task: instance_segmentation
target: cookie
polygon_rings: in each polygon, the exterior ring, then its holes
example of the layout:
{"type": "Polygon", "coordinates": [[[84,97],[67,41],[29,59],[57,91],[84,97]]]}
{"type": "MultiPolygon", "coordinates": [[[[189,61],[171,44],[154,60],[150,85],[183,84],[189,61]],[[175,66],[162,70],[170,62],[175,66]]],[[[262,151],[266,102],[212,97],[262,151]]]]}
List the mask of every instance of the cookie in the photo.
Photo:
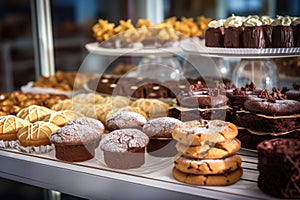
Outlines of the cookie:
{"type": "Polygon", "coordinates": [[[206,143],[200,146],[187,146],[183,144],[179,143],[176,144],[176,149],[184,156],[192,158],[207,159],[215,159],[224,158],[232,155],[236,153],[240,148],[241,144],[239,140],[235,138],[235,139],[231,140],[227,140],[222,142],[216,143],[206,143]]]}
{"type": "Polygon", "coordinates": [[[174,167],[172,171],[172,174],[175,179],[181,182],[189,184],[204,186],[223,186],[230,185],[238,181],[241,177],[243,173],[243,172],[242,168],[237,168],[235,171],[229,172],[223,174],[207,175],[199,175],[184,173],[180,171],[174,167]]]}
{"type": "Polygon", "coordinates": [[[179,157],[175,159],[174,164],[177,169],[184,173],[186,173],[198,175],[217,174],[221,174],[229,171],[233,171],[241,167],[241,161],[242,163],[241,157],[237,155],[232,155],[234,156],[227,157],[223,159],[195,159],[182,156],[179,157]]]}
{"type": "Polygon", "coordinates": [[[190,146],[198,146],[208,142],[212,143],[221,142],[234,139],[238,133],[238,129],[234,124],[220,120],[205,120],[197,121],[196,120],[192,121],[185,122],[181,125],[177,125],[174,130],[172,134],[173,138],[180,143],[190,146]]]}

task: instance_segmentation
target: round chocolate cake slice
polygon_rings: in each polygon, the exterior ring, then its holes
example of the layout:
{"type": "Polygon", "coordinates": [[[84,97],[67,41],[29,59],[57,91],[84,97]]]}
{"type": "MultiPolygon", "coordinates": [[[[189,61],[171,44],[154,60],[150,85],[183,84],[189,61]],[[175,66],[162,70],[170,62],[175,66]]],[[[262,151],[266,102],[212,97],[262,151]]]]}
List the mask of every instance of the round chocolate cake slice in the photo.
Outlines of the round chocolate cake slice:
{"type": "Polygon", "coordinates": [[[300,198],[300,139],[287,139],[279,138],[277,139],[267,140],[260,143],[257,148],[258,152],[258,169],[259,173],[258,182],[258,186],[262,191],[266,193],[277,197],[286,198],[300,198]]]}

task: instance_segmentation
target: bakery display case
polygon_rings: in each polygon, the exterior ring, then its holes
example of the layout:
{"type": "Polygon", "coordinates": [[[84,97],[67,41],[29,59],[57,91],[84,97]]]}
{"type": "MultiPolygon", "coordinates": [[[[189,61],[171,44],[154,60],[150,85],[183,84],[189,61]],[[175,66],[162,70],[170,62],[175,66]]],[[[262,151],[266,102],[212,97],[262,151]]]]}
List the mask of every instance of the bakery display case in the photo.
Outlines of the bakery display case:
{"type": "MultiPolygon", "coordinates": [[[[192,18],[185,17],[179,18],[173,17],[167,18],[160,23],[160,16],[147,15],[149,19],[138,18],[135,24],[129,20],[120,20],[119,24],[102,19],[89,28],[94,34],[93,41],[78,41],[87,54],[76,72],[66,72],[55,69],[50,6],[49,1],[32,1],[35,18],[34,26],[37,30],[34,36],[35,46],[36,81],[30,81],[16,91],[0,93],[0,177],[45,189],[50,199],[61,199],[60,194],[72,195],[76,199],[139,199],[143,198],[152,199],[277,199],[284,197],[299,197],[299,177],[295,176],[299,159],[299,86],[297,76],[282,83],[278,59],[297,58],[300,54],[300,47],[282,48],[238,48],[208,47],[205,43],[204,33],[212,19],[203,16],[192,18]],[[277,170],[292,169],[277,178],[284,184],[275,184],[278,189],[269,186],[273,171],[272,166],[264,161],[278,159],[277,170]],[[221,67],[221,62],[232,58],[239,59],[237,67],[227,66],[226,78],[221,67]],[[113,69],[112,65],[119,61],[125,61],[113,69]],[[149,18],[158,24],[150,25],[149,18]],[[287,82],[287,88],[278,89],[287,82]],[[269,142],[259,143],[265,140],[269,142]],[[258,142],[260,147],[256,149],[258,142]]],[[[162,8],[166,2],[157,1],[152,5],[139,3],[139,8],[147,13],[150,7],[165,12],[162,8]]],[[[216,1],[220,14],[224,1],[216,1]]]]}

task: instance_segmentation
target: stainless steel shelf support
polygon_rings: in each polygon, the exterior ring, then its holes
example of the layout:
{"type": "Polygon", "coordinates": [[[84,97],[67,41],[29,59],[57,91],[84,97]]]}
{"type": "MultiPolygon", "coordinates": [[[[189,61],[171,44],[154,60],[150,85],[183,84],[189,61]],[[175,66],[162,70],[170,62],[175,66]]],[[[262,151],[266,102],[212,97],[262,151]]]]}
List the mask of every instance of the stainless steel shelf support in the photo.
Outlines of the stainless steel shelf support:
{"type": "Polygon", "coordinates": [[[34,45],[34,51],[36,74],[35,72],[36,78],[42,76],[49,76],[55,74],[54,59],[53,36],[52,32],[51,5],[50,0],[31,0],[32,29],[34,45]]]}

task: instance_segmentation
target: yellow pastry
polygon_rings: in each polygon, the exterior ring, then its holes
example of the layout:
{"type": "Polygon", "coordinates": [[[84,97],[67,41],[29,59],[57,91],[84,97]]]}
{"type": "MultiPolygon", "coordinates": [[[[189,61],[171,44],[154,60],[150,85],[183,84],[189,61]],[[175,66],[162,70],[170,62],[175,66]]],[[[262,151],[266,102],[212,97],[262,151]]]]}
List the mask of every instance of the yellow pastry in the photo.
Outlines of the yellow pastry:
{"type": "Polygon", "coordinates": [[[9,141],[13,140],[17,140],[17,133],[20,129],[29,124],[30,124],[30,122],[26,120],[24,120],[13,115],[8,115],[6,116],[1,116],[0,119],[0,140],[9,141]]]}
{"type": "Polygon", "coordinates": [[[27,120],[32,123],[43,119],[46,116],[50,114],[54,113],[54,111],[48,108],[41,106],[33,105],[22,109],[17,113],[17,117],[21,118],[22,119],[27,120]]]}
{"type": "Polygon", "coordinates": [[[28,125],[22,128],[18,131],[17,136],[19,141],[22,146],[36,146],[49,145],[51,144],[49,138],[52,133],[59,129],[59,127],[49,122],[39,121],[36,122],[28,125]]]}
{"type": "Polygon", "coordinates": [[[43,120],[44,121],[49,122],[61,127],[63,126],[70,121],[74,120],[75,119],[83,116],[82,114],[71,110],[60,110],[62,111],[58,111],[46,116],[43,120]]]}

